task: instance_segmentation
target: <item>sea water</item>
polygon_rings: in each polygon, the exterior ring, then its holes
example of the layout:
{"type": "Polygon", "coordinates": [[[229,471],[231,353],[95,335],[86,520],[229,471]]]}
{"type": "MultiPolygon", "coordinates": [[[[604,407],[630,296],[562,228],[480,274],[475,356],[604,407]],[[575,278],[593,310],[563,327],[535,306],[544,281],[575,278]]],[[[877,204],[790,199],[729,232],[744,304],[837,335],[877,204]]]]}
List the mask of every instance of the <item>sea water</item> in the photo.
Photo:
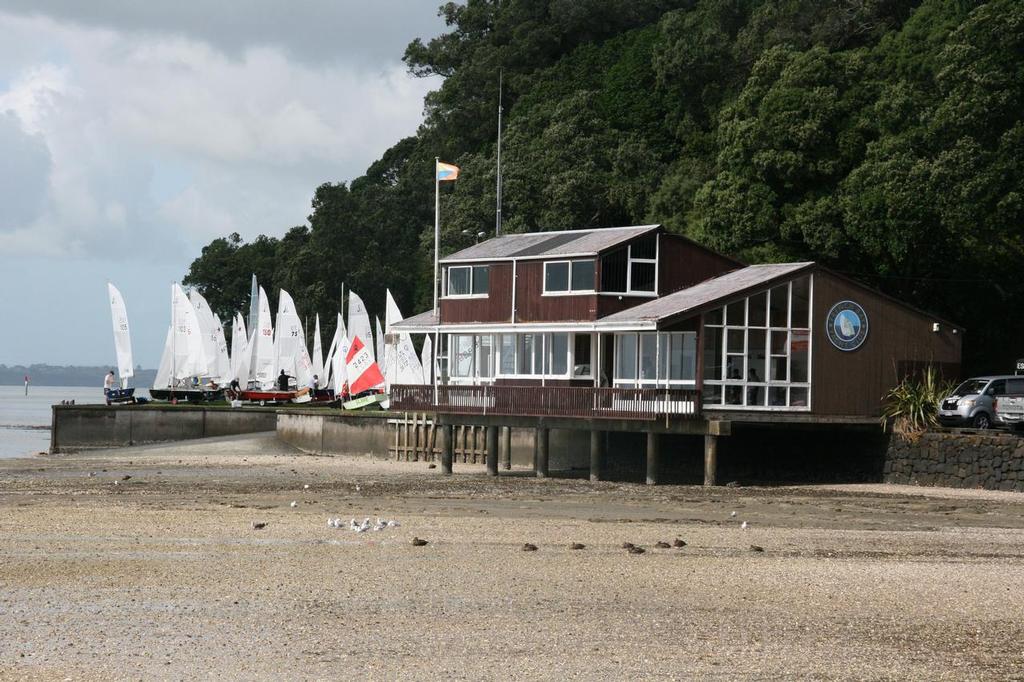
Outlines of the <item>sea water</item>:
{"type": "Polygon", "coordinates": [[[30,386],[26,397],[24,385],[16,386],[0,386],[0,458],[22,457],[48,451],[50,442],[51,406],[66,401],[74,400],[76,404],[97,404],[105,402],[102,388],[30,386]]]}

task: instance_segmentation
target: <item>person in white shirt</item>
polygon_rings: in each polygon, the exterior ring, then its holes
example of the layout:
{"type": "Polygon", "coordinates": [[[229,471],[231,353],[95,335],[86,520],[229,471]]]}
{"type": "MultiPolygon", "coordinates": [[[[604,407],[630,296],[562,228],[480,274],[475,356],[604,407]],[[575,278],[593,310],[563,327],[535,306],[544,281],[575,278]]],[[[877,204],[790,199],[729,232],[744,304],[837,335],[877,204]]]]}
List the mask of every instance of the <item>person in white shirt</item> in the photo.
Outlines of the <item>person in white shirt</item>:
{"type": "Polygon", "coordinates": [[[115,374],[112,369],[106,376],[104,380],[104,394],[106,395],[110,393],[113,389],[115,385],[115,374]]]}

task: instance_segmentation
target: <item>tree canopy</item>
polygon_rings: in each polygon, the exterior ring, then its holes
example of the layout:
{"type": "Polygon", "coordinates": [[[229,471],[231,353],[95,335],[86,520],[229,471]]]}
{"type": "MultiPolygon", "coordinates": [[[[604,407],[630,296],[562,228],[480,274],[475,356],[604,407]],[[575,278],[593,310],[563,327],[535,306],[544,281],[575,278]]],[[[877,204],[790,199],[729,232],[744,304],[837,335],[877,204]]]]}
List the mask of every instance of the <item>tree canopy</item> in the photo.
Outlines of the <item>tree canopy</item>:
{"type": "Polygon", "coordinates": [[[969,371],[1004,371],[1018,354],[1024,319],[1005,313],[1024,293],[1020,272],[1024,221],[1024,2],[1000,0],[470,0],[441,6],[449,31],[427,42],[413,39],[403,56],[411,74],[443,76],[443,83],[425,99],[426,119],[415,136],[399,141],[352,183],[325,183],[314,190],[308,226],[243,244],[236,234],[212,241],[191,266],[184,283],[197,286],[223,317],[247,307],[249,274],[254,271],[270,292],[282,286],[292,292],[303,314],[318,312],[331,330],[342,283],[359,292],[372,310],[382,310],[385,286],[409,314],[430,305],[433,237],[433,160],[436,155],[463,168],[459,181],[442,185],[442,253],[451,253],[494,231],[498,72],[503,72],[505,120],[502,154],[504,229],[515,232],[657,222],[722,252],[752,262],[813,259],[966,327],[965,360],[969,371]]]}

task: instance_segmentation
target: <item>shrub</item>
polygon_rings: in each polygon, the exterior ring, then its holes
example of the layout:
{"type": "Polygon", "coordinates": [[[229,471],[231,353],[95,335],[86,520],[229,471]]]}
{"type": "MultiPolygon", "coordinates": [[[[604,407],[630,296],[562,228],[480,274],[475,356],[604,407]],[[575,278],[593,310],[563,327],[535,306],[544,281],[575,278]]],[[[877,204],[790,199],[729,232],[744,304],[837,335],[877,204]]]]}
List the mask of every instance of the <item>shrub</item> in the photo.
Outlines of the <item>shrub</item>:
{"type": "Polygon", "coordinates": [[[937,426],[937,412],[940,401],[952,390],[952,384],[942,380],[934,367],[930,365],[919,377],[907,376],[884,396],[884,406],[881,420],[883,427],[889,426],[898,437],[909,441],[916,440],[925,430],[937,426]]]}

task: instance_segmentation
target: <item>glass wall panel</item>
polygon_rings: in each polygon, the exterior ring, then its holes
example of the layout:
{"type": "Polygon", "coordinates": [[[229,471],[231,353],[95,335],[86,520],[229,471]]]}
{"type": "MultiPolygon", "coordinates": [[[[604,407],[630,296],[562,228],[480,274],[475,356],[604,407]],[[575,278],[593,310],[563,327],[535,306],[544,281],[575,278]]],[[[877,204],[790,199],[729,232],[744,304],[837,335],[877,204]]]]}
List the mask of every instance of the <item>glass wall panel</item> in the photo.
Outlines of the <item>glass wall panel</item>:
{"type": "Polygon", "coordinates": [[[783,407],[787,405],[787,387],[776,387],[774,386],[769,388],[769,406],[778,407],[782,406],[783,407]]]}
{"type": "Polygon", "coordinates": [[[748,305],[748,326],[753,327],[765,327],[767,320],[767,292],[763,292],[750,297],[748,305]]]}
{"type": "Polygon", "coordinates": [[[499,336],[500,342],[500,373],[504,375],[510,375],[515,374],[516,366],[516,336],[513,334],[505,334],[499,336]]]}
{"type": "Polygon", "coordinates": [[[702,397],[702,404],[706,406],[709,405],[722,405],[722,386],[713,384],[705,384],[703,388],[702,397]]]}
{"type": "Polygon", "coordinates": [[[657,370],[657,335],[653,334],[640,334],[640,381],[656,381],[658,377],[657,370]]]}
{"type": "Polygon", "coordinates": [[[794,387],[796,386],[790,388],[790,397],[789,402],[790,406],[803,407],[808,406],[808,388],[804,387],[794,387]]]}
{"type": "Polygon", "coordinates": [[[493,364],[492,341],[493,337],[489,335],[483,335],[478,337],[478,362],[477,366],[478,372],[478,376],[482,378],[490,378],[493,374],[492,370],[493,364]]]}
{"type": "Polygon", "coordinates": [[[745,326],[745,301],[739,301],[729,304],[726,308],[726,324],[734,326],[745,326]]]}
{"type": "Polygon", "coordinates": [[[632,262],[631,267],[631,291],[651,292],[655,291],[655,263],[632,262]]]}
{"type": "Polygon", "coordinates": [[[534,334],[519,334],[517,337],[517,358],[516,373],[522,375],[528,375],[533,373],[533,359],[535,340],[534,334]]]}
{"type": "Polygon", "coordinates": [[[452,296],[463,295],[467,295],[471,293],[470,284],[470,275],[471,269],[468,267],[449,267],[448,272],[449,276],[448,281],[448,295],[452,296]]]}
{"type": "Polygon", "coordinates": [[[569,335],[566,333],[554,333],[550,335],[551,357],[550,373],[553,375],[565,375],[568,371],[568,344],[569,335]]]}
{"type": "Polygon", "coordinates": [[[615,379],[636,380],[637,349],[637,336],[634,334],[617,335],[615,373],[615,379]]]}
{"type": "Polygon", "coordinates": [[[748,329],[747,354],[747,381],[754,382],[766,382],[766,331],[758,329],[748,329]]]}
{"type": "Polygon", "coordinates": [[[451,370],[451,376],[459,378],[468,378],[473,376],[474,342],[474,337],[471,335],[452,335],[454,355],[451,370]]]}
{"type": "Polygon", "coordinates": [[[773,327],[782,327],[784,328],[788,326],[788,305],[789,288],[788,284],[784,284],[772,288],[770,292],[770,325],[773,327]]]}
{"type": "Polygon", "coordinates": [[[705,381],[709,379],[713,380],[723,378],[722,373],[723,368],[722,351],[722,340],[723,330],[720,328],[705,328],[703,368],[704,376],[705,381]]]}
{"type": "Polygon", "coordinates": [[[745,333],[743,329],[728,329],[727,331],[728,353],[744,353],[745,351],[744,343],[745,333]]]}
{"type": "Polygon", "coordinates": [[[792,317],[791,326],[799,328],[804,328],[809,327],[810,301],[810,282],[809,277],[802,277],[792,282],[792,317]]]}
{"type": "Polygon", "coordinates": [[[791,332],[790,358],[791,356],[790,379],[793,383],[808,382],[809,337],[810,335],[809,331],[803,330],[801,331],[795,330],[791,332]]]}
{"type": "Polygon", "coordinates": [[[723,309],[719,308],[714,310],[707,312],[704,319],[705,325],[723,325],[723,309]]]}

